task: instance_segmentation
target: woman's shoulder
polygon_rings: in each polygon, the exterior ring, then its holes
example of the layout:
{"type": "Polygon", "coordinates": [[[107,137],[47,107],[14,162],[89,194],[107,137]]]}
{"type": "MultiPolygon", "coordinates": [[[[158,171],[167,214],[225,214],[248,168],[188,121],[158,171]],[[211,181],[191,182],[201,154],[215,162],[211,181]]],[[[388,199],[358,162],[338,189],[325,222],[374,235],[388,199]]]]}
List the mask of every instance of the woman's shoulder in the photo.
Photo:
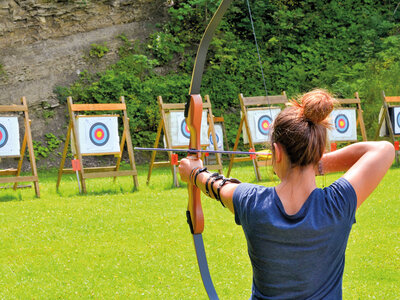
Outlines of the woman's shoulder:
{"type": "Polygon", "coordinates": [[[341,177],[330,185],[322,190],[324,194],[324,200],[320,205],[324,205],[326,209],[330,211],[330,214],[339,216],[347,216],[353,220],[353,222],[355,221],[354,217],[357,206],[357,198],[356,193],[353,187],[347,179],[341,177]]]}

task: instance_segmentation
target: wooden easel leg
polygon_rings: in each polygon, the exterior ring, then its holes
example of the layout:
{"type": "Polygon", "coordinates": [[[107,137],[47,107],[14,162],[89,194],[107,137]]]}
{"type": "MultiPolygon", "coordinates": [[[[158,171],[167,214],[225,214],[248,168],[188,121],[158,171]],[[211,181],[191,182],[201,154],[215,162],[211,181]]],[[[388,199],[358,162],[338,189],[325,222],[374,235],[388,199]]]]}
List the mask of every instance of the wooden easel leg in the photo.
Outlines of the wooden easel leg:
{"type": "MultiPolygon", "coordinates": [[[[146,183],[147,185],[149,184],[151,175],[155,160],[156,155],[156,151],[152,151],[151,160],[146,183]]],[[[162,129],[163,127],[163,121],[161,118],[158,126],[156,138],[153,148],[157,148],[159,143],[160,138],[162,129]]]]}
{"type": "MultiPolygon", "coordinates": [[[[242,116],[238,131],[235,142],[233,150],[234,151],[238,150],[237,149],[240,137],[243,124],[244,120],[244,119],[242,116]]],[[[227,177],[231,176],[230,175],[231,170],[233,166],[234,160],[235,155],[233,154],[232,153],[230,160],[229,167],[227,173],[227,177]]]]}
{"type": "Polygon", "coordinates": [[[63,173],[63,169],[64,167],[68,149],[69,144],[71,135],[72,126],[72,122],[70,120],[69,124],[66,137],[65,144],[63,151],[62,157],[58,173],[58,177],[56,186],[56,190],[58,190],[63,173]]]}
{"type": "MultiPolygon", "coordinates": [[[[116,164],[115,171],[118,171],[119,169],[122,158],[124,146],[126,139],[126,132],[124,131],[121,139],[120,148],[120,154],[117,160],[116,164]]],[[[115,175],[113,181],[115,184],[117,178],[115,175]]]]}
{"type": "MultiPolygon", "coordinates": [[[[38,196],[39,199],[40,195],[38,180],[38,175],[36,165],[35,156],[33,147],[32,136],[30,128],[30,121],[29,116],[28,109],[24,110],[25,120],[25,131],[27,139],[27,143],[30,159],[32,174],[36,179],[34,181],[35,191],[37,198],[38,196]]],[[[27,107],[27,105],[25,97],[22,97],[21,102],[27,107]]]]}
{"type": "MultiPolygon", "coordinates": [[[[20,154],[20,158],[18,164],[16,176],[17,178],[18,176],[19,178],[22,167],[24,157],[26,149],[27,141],[27,136],[26,132],[25,132],[21,149],[20,154]]],[[[19,182],[15,182],[13,188],[15,190],[17,189],[18,183],[19,182]]]]}

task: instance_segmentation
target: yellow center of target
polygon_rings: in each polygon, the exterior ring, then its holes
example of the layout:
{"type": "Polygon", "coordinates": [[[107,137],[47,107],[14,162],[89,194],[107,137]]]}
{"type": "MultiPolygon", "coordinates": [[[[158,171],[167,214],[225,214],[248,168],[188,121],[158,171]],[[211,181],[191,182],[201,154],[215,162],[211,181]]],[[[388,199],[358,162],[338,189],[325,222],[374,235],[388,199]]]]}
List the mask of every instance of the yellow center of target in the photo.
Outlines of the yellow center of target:
{"type": "Polygon", "coordinates": [[[262,126],[264,129],[268,129],[269,127],[269,126],[268,122],[264,122],[262,125],[262,126]]]}
{"type": "Polygon", "coordinates": [[[344,127],[345,125],[345,124],[344,120],[340,120],[339,125],[340,127],[344,127]]]}

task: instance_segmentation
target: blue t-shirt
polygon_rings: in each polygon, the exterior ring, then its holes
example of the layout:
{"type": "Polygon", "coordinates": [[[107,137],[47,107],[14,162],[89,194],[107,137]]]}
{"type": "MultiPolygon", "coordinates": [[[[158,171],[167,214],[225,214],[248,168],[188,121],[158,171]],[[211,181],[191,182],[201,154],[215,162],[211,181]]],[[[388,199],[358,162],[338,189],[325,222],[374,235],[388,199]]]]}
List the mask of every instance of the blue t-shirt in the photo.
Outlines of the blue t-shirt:
{"type": "Polygon", "coordinates": [[[342,280],[345,258],[345,251],[350,231],[355,219],[355,214],[357,203],[356,193],[350,183],[345,178],[340,178],[330,186],[323,189],[316,188],[310,195],[300,210],[294,215],[286,214],[283,206],[274,188],[243,183],[238,186],[234,192],[233,199],[236,223],[242,226],[247,240],[248,252],[253,268],[253,280],[252,299],[342,299],[342,280]]]}

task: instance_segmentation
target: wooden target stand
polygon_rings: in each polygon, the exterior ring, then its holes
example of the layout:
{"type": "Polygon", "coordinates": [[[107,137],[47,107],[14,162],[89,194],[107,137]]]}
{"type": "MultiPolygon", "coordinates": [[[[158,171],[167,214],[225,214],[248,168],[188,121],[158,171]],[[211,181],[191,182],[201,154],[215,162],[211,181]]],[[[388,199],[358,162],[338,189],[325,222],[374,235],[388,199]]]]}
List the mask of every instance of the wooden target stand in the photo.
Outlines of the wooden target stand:
{"type": "MultiPolygon", "coordinates": [[[[340,106],[334,109],[349,109],[355,109],[356,115],[356,124],[355,128],[356,132],[356,137],[353,139],[345,139],[347,140],[339,139],[329,138],[329,133],[327,137],[326,150],[328,152],[332,152],[337,150],[337,142],[344,143],[353,143],[358,141],[357,136],[359,133],[361,136],[363,141],[367,141],[367,137],[363,115],[363,111],[361,105],[361,101],[358,92],[355,92],[354,97],[356,98],[336,99],[339,102],[340,106]]],[[[323,175],[323,186],[326,186],[326,175],[323,175]]],[[[335,124],[332,125],[335,126],[335,124]]]]}
{"type": "Polygon", "coordinates": [[[395,154],[396,164],[399,164],[399,141],[396,141],[396,138],[400,137],[400,134],[396,134],[394,129],[392,125],[392,121],[396,123],[396,120],[391,120],[389,109],[391,108],[400,107],[400,96],[386,96],[384,91],[382,91],[382,107],[381,109],[383,113],[381,114],[377,131],[375,136],[375,140],[377,140],[379,136],[380,131],[385,122],[387,132],[390,140],[395,146],[395,154]]]}
{"type": "MultiPolygon", "coordinates": [[[[163,131],[165,138],[166,148],[173,149],[184,149],[189,147],[187,146],[173,146],[168,125],[166,114],[173,111],[184,111],[185,107],[185,103],[164,103],[161,96],[157,97],[161,117],[160,120],[157,131],[156,139],[153,147],[158,149],[162,131],[163,131]]],[[[176,166],[178,163],[176,155],[168,151],[168,161],[155,161],[157,152],[155,149],[152,153],[146,184],[149,184],[153,168],[160,167],[170,166],[173,177],[173,183],[178,188],[179,184],[176,172],[176,166]]],[[[209,127],[211,133],[214,146],[214,150],[217,150],[217,141],[214,126],[214,119],[209,116],[213,116],[210,99],[207,94],[205,97],[205,103],[203,103],[203,110],[207,110],[209,127]]],[[[223,168],[220,154],[216,154],[216,159],[215,164],[205,164],[204,166],[211,170],[217,170],[221,175],[223,172],[223,168]]],[[[204,161],[205,154],[203,152],[201,159],[204,161]]],[[[206,145],[202,147],[205,149],[206,145]]]]}
{"type": "MultiPolygon", "coordinates": [[[[217,126],[221,126],[222,131],[223,147],[221,150],[229,151],[229,146],[227,137],[226,130],[224,123],[224,118],[222,117],[217,117],[213,116],[213,120],[215,132],[217,138],[217,126]]],[[[206,155],[205,159],[206,163],[211,163],[216,161],[216,154],[211,154],[207,157],[206,155]]],[[[228,154],[229,159],[228,157],[224,159],[222,155],[221,156],[222,161],[231,159],[230,158],[230,154],[228,154]]],[[[210,134],[212,139],[212,133],[209,127],[208,137],[210,134]]],[[[213,148],[214,144],[213,144],[208,148],[213,148]]],[[[210,122],[209,118],[211,117],[209,115],[208,117],[208,122],[210,122]]],[[[218,146],[217,144],[217,148],[219,149],[218,146]]],[[[208,97],[208,95],[205,96],[208,97]]]]}
{"type": "MultiPolygon", "coordinates": [[[[129,129],[129,120],[127,116],[126,106],[124,97],[120,97],[120,103],[96,104],[73,104],[72,97],[67,98],[70,119],[66,139],[59,170],[56,188],[58,190],[61,180],[63,174],[69,174],[77,172],[80,183],[80,189],[85,193],[87,192],[86,185],[86,179],[106,177],[114,177],[114,182],[118,176],[132,176],[135,188],[138,188],[138,181],[130,132],[129,129]],[[80,116],[75,114],[81,111],[122,111],[123,128],[123,132],[120,144],[120,151],[118,152],[95,153],[83,154],[81,152],[81,146],[78,137],[79,133],[77,127],[77,120],[80,116]],[[85,168],[83,165],[83,156],[98,156],[96,155],[104,156],[109,155],[113,155],[117,157],[116,166],[96,167],[89,167],[85,168]],[[76,159],[73,163],[74,167],[65,169],[64,166],[71,137],[76,148],[75,149],[74,158],[76,159]],[[131,169],[129,170],[119,170],[125,143],[126,143],[131,169]]],[[[96,117],[119,116],[114,114],[115,115],[92,115],[92,117],[96,117]]],[[[80,117],[87,117],[86,115],[80,117]]]]}
{"type": "MultiPolygon", "coordinates": [[[[358,92],[355,92],[355,98],[351,99],[335,99],[339,102],[340,106],[338,109],[346,108],[353,109],[355,108],[356,112],[356,130],[358,130],[361,135],[363,141],[367,141],[367,137],[364,120],[363,117],[363,111],[361,107],[361,103],[358,92]]],[[[357,142],[357,137],[356,139],[342,140],[338,140],[330,139],[329,142],[333,143],[338,142],[342,142],[346,143],[357,142]]]]}
{"type": "MultiPolygon", "coordinates": [[[[241,118],[239,127],[237,133],[233,151],[236,151],[243,131],[244,129],[247,135],[249,148],[251,151],[255,151],[255,144],[266,144],[267,140],[260,142],[254,142],[254,138],[250,129],[249,119],[248,114],[250,110],[264,110],[280,108],[284,106],[288,103],[288,100],[285,92],[281,95],[260,96],[252,97],[244,97],[243,94],[239,94],[239,98],[241,110],[241,118]]],[[[253,163],[254,170],[257,181],[261,181],[260,167],[263,166],[271,165],[271,156],[259,155],[252,155],[249,157],[236,157],[232,153],[230,160],[227,176],[228,178],[235,162],[252,161],[253,163]]]]}
{"type": "Polygon", "coordinates": [[[2,155],[0,158],[19,158],[17,169],[10,169],[0,170],[0,183],[14,183],[13,188],[15,190],[19,188],[31,187],[29,186],[19,186],[18,183],[21,182],[33,182],[36,196],[40,198],[40,192],[39,188],[38,177],[32,139],[28,109],[26,98],[22,96],[21,101],[21,105],[0,105],[0,113],[23,113],[24,117],[24,123],[25,131],[23,140],[19,155],[2,155]],[[28,147],[29,157],[32,172],[32,176],[20,176],[23,162],[27,146],[28,147]]]}

